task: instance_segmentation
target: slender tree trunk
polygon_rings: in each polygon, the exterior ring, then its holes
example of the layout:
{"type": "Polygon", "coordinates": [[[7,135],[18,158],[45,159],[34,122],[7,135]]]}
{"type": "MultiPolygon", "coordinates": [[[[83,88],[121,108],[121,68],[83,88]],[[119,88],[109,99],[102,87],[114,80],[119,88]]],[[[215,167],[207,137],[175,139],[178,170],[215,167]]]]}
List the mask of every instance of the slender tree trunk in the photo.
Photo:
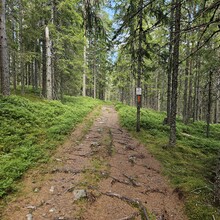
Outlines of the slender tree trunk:
{"type": "Polygon", "coordinates": [[[34,62],[34,87],[35,93],[37,91],[38,87],[38,74],[39,70],[38,72],[39,68],[38,65],[38,61],[35,57],[34,62]]]}
{"type": "Polygon", "coordinates": [[[51,43],[49,35],[49,30],[48,26],[46,26],[45,31],[46,48],[46,71],[47,85],[46,83],[47,87],[47,99],[52,100],[53,98],[53,94],[52,77],[52,67],[51,50],[51,43]]]}
{"type": "Polygon", "coordinates": [[[94,70],[94,99],[96,99],[97,83],[97,77],[96,68],[96,64],[94,61],[94,68],[93,66],[94,70]]]}
{"type": "MultiPolygon", "coordinates": [[[[215,103],[215,107],[214,122],[215,124],[219,123],[219,100],[220,92],[218,89],[217,93],[217,97],[215,103]]],[[[220,83],[220,79],[218,79],[218,86],[220,83]]]]}
{"type": "MultiPolygon", "coordinates": [[[[13,51],[11,53],[11,58],[12,62],[11,67],[11,71],[13,79],[13,89],[15,93],[17,89],[17,79],[16,64],[17,64],[16,60],[17,62],[16,57],[17,59],[16,53],[17,52],[13,51]]],[[[16,26],[14,19],[12,22],[12,36],[11,36],[13,40],[13,43],[16,43],[15,32],[15,24],[16,26]]]]}
{"type": "Polygon", "coordinates": [[[87,55],[86,57],[87,49],[85,44],[84,49],[84,65],[83,72],[84,70],[83,77],[83,95],[85,98],[86,94],[86,73],[87,59],[87,55]]]}
{"type": "Polygon", "coordinates": [[[47,72],[46,74],[47,69],[46,64],[47,66],[46,58],[47,60],[46,53],[46,41],[44,37],[42,40],[42,95],[45,99],[46,98],[47,88],[46,89],[47,85],[47,72]]]}
{"type": "Polygon", "coordinates": [[[212,100],[212,81],[213,73],[211,70],[209,73],[209,77],[208,92],[208,101],[207,105],[208,103],[207,108],[207,116],[206,121],[207,119],[206,133],[206,137],[209,138],[210,134],[210,130],[211,116],[212,100]]]}
{"type": "Polygon", "coordinates": [[[200,108],[200,104],[201,106],[200,101],[200,61],[198,58],[197,63],[196,76],[195,80],[196,80],[195,90],[194,105],[194,114],[193,121],[199,120],[200,112],[199,114],[200,108]]]}
{"type": "Polygon", "coordinates": [[[174,27],[173,23],[174,19],[174,0],[172,0],[171,5],[171,9],[170,26],[170,37],[169,42],[170,40],[169,49],[169,61],[167,75],[167,123],[170,124],[171,105],[171,95],[172,77],[173,59],[173,39],[174,35],[173,31],[174,27]]]}
{"type": "MultiPolygon", "coordinates": [[[[189,60],[188,58],[186,62],[185,77],[184,88],[183,103],[183,121],[186,125],[187,121],[188,115],[187,117],[188,109],[188,84],[189,68],[189,60]]],[[[189,54],[189,41],[187,41],[187,57],[189,54]]]]}
{"type": "MultiPolygon", "coordinates": [[[[141,88],[141,84],[142,68],[143,62],[142,64],[143,58],[143,54],[142,50],[143,50],[142,46],[143,38],[143,4],[143,0],[140,0],[139,3],[139,32],[138,49],[138,66],[137,73],[138,71],[137,81],[137,87],[140,88],[141,88]]],[[[140,118],[141,100],[141,96],[139,96],[139,98],[137,100],[137,118],[136,131],[139,132],[140,130],[140,118]]]]}
{"type": "Polygon", "coordinates": [[[171,107],[170,128],[170,132],[169,145],[171,146],[175,146],[176,144],[176,121],[177,101],[177,96],[178,82],[179,62],[179,54],[180,34],[180,29],[181,9],[181,0],[176,0],[175,19],[175,23],[174,42],[174,48],[173,65],[172,84],[172,90],[171,103],[172,109],[171,107]]]}
{"type": "Polygon", "coordinates": [[[189,85],[188,98],[188,102],[187,107],[188,105],[186,116],[187,114],[186,123],[190,122],[189,121],[191,117],[192,119],[193,105],[193,72],[192,74],[193,61],[191,60],[189,64],[189,85]]]}
{"type": "Polygon", "coordinates": [[[10,82],[9,69],[8,50],[7,39],[6,30],[5,11],[5,0],[1,0],[0,3],[0,65],[1,83],[1,93],[5,96],[11,95],[10,94],[10,82]]]}
{"type": "Polygon", "coordinates": [[[83,54],[84,58],[83,74],[83,83],[82,87],[83,85],[82,91],[83,89],[82,94],[84,98],[86,95],[86,80],[87,76],[86,78],[87,66],[87,48],[86,43],[87,39],[86,32],[87,34],[86,19],[86,7],[85,3],[86,4],[85,0],[83,2],[84,7],[83,8],[84,24],[84,38],[85,42],[83,54]]]}
{"type": "Polygon", "coordinates": [[[17,79],[16,64],[16,57],[15,52],[12,52],[12,68],[11,66],[12,70],[13,82],[13,88],[15,92],[17,89],[17,79]]]}

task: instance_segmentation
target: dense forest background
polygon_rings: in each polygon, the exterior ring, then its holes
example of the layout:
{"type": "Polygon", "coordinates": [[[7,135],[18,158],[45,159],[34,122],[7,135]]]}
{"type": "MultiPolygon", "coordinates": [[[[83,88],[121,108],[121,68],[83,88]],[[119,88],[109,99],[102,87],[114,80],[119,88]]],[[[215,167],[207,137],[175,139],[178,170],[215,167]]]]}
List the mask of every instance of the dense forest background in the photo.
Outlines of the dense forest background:
{"type": "MultiPolygon", "coordinates": [[[[219,57],[219,5],[219,1],[209,0],[183,1],[177,0],[165,1],[161,0],[137,1],[101,1],[55,0],[51,1],[43,0],[28,1],[23,0],[1,2],[1,94],[9,95],[10,91],[15,92],[18,87],[23,95],[30,88],[40,96],[50,99],[62,99],[63,94],[91,96],[95,98],[117,100],[134,106],[136,101],[135,88],[142,87],[142,106],[152,108],[159,111],[167,111],[167,119],[173,121],[175,113],[182,116],[185,123],[198,120],[205,120],[209,123],[219,123],[219,92],[220,82],[218,61],[219,57]]],[[[207,137],[210,131],[207,127],[207,137]]]]}

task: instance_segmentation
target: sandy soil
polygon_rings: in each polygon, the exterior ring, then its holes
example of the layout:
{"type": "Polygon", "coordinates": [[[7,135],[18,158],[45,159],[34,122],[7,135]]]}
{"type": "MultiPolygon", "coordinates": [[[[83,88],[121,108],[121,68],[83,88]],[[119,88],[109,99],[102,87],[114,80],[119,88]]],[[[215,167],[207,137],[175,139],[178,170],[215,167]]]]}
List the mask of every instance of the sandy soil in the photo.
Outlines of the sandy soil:
{"type": "Polygon", "coordinates": [[[112,107],[103,107],[101,111],[101,115],[96,119],[87,134],[84,134],[82,125],[78,127],[64,145],[60,146],[53,158],[53,162],[45,166],[33,170],[26,175],[22,182],[23,188],[17,197],[7,204],[2,216],[2,220],[42,220],[46,219],[57,220],[61,219],[68,220],[84,219],[89,220],[115,220],[138,219],[177,220],[186,220],[187,218],[183,211],[183,202],[178,194],[178,192],[170,187],[166,178],[161,175],[161,167],[158,161],[149,153],[145,147],[140,144],[134,139],[123,129],[119,125],[117,113],[112,107]],[[82,198],[77,200],[75,196],[77,190],[82,190],[86,195],[82,198]]]}

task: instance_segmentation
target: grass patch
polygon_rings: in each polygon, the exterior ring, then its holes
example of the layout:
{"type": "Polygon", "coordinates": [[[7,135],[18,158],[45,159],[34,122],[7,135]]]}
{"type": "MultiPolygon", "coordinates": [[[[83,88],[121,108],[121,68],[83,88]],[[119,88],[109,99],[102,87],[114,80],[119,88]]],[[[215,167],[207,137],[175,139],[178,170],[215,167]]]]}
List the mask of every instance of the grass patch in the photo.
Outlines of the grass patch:
{"type": "Polygon", "coordinates": [[[116,104],[116,108],[119,113],[121,125],[127,129],[138,139],[145,144],[152,154],[162,163],[164,174],[168,176],[172,185],[182,191],[185,197],[185,202],[186,212],[189,218],[193,220],[210,219],[214,218],[220,220],[220,208],[215,206],[213,203],[214,199],[212,182],[214,175],[215,163],[217,159],[217,155],[220,149],[220,125],[211,125],[211,136],[208,140],[205,136],[205,123],[200,121],[187,125],[183,124],[179,117],[177,120],[177,146],[170,149],[166,149],[162,148],[167,145],[169,134],[169,127],[163,124],[163,120],[166,116],[165,113],[160,113],[147,109],[141,109],[141,133],[135,133],[136,123],[136,108],[120,104],[116,104]]]}
{"type": "Polygon", "coordinates": [[[0,134],[0,197],[3,197],[11,192],[15,191],[15,181],[21,178],[24,172],[33,165],[40,162],[47,162],[49,157],[53,151],[66,137],[75,126],[82,121],[87,114],[93,110],[96,106],[101,104],[101,101],[95,100],[91,98],[71,97],[66,96],[62,102],[58,101],[49,101],[38,98],[32,94],[23,97],[17,96],[4,97],[0,96],[0,121],[1,125],[0,134]]]}

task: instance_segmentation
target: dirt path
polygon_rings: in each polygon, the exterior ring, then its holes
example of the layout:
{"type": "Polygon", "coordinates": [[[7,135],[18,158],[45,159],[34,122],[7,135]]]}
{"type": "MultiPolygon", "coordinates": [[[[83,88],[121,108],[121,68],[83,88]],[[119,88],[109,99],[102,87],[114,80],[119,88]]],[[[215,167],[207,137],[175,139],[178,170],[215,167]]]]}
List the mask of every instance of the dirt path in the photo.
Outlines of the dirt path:
{"type": "Polygon", "coordinates": [[[111,107],[103,107],[100,117],[97,118],[89,131],[79,143],[81,129],[79,128],[72,134],[70,138],[57,152],[52,163],[42,169],[40,168],[28,174],[23,181],[24,187],[20,196],[8,204],[3,214],[3,220],[40,220],[49,219],[54,220],[58,219],[71,220],[77,219],[96,220],[115,220],[138,219],[177,220],[183,220],[187,219],[183,212],[183,205],[177,194],[168,185],[166,180],[161,174],[161,168],[158,162],[149,154],[145,148],[136,141],[124,130],[119,125],[116,111],[111,107]],[[78,194],[81,199],[77,199],[78,194]]]}

